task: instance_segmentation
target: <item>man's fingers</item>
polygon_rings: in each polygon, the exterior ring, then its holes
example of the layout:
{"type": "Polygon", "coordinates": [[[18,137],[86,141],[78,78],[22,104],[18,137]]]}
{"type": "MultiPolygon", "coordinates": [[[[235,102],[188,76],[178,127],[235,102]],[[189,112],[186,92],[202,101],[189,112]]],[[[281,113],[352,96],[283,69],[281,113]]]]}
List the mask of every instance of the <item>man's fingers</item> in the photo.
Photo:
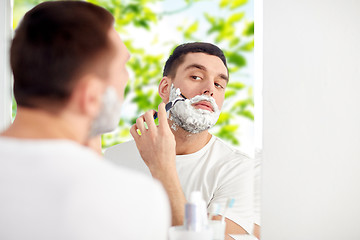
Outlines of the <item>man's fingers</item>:
{"type": "Polygon", "coordinates": [[[130,128],[130,132],[134,139],[135,140],[136,140],[140,137],[137,131],[139,129],[135,126],[137,125],[136,124],[132,125],[132,127],[130,128]]]}
{"type": "Polygon", "coordinates": [[[164,104],[163,102],[159,104],[158,109],[158,114],[159,124],[160,126],[164,126],[165,124],[168,125],[167,118],[167,114],[165,108],[165,102],[164,104]]]}
{"type": "Polygon", "coordinates": [[[155,112],[154,110],[149,110],[151,111],[147,111],[144,115],[144,118],[149,130],[154,131],[156,128],[156,124],[155,124],[153,116],[155,112]]]}
{"type": "MultiPolygon", "coordinates": [[[[157,131],[157,127],[154,120],[154,114],[157,113],[153,110],[148,110],[145,114],[141,116],[136,119],[136,124],[134,124],[130,131],[134,138],[136,138],[133,136],[139,136],[137,130],[140,130],[141,134],[139,135],[145,134],[149,129],[149,132],[155,133],[157,131]]],[[[168,128],[167,118],[167,114],[165,108],[165,103],[161,103],[158,108],[158,111],[159,125],[163,125],[168,128]]]]}
{"type": "Polygon", "coordinates": [[[145,133],[146,129],[144,123],[144,117],[143,115],[141,116],[138,118],[137,118],[136,122],[136,126],[140,131],[141,133],[145,133]]]}

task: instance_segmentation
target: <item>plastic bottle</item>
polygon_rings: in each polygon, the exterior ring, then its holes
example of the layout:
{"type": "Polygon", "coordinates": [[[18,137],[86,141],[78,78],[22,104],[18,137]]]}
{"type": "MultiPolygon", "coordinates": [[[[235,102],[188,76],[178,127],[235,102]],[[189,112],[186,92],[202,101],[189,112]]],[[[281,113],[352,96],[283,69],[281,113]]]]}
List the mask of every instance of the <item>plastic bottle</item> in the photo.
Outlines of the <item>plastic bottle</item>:
{"type": "Polygon", "coordinates": [[[193,191],[190,196],[188,203],[186,203],[185,208],[185,218],[184,225],[186,230],[191,231],[200,232],[208,228],[208,221],[207,217],[206,204],[201,195],[201,192],[197,191],[193,191]]]}

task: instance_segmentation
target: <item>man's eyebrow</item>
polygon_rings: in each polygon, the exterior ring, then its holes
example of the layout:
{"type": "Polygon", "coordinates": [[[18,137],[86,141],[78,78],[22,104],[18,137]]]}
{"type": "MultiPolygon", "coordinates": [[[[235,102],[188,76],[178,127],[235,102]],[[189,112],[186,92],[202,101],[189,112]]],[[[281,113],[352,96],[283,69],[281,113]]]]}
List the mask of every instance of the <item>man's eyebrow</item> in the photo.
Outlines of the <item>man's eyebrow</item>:
{"type": "MultiPolygon", "coordinates": [[[[198,64],[192,64],[188,65],[185,69],[186,70],[193,68],[195,68],[206,71],[207,70],[205,66],[198,64]]],[[[228,82],[229,79],[227,75],[220,73],[218,76],[222,79],[226,80],[228,82]]]]}
{"type": "Polygon", "coordinates": [[[227,75],[223,74],[219,74],[219,77],[227,82],[229,81],[229,79],[227,75]]]}
{"type": "Polygon", "coordinates": [[[188,65],[185,69],[186,70],[193,68],[197,68],[201,70],[207,70],[205,66],[198,64],[192,64],[188,65]]]}

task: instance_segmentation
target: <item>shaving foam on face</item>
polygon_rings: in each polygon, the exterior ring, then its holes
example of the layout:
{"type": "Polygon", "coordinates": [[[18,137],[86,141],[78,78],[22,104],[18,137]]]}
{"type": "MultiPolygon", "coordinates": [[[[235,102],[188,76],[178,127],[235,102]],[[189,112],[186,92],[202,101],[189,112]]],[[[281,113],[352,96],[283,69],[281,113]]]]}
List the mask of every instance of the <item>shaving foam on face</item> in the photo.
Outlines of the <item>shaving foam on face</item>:
{"type": "Polygon", "coordinates": [[[99,113],[92,123],[90,130],[90,137],[96,136],[101,134],[115,130],[118,125],[120,118],[122,101],[119,98],[116,89],[113,87],[108,87],[104,93],[102,100],[102,105],[99,113]]]}
{"type": "Polygon", "coordinates": [[[173,101],[174,100],[180,96],[181,92],[179,88],[175,88],[173,84],[171,86],[170,92],[169,101],[173,101]]]}
{"type": "MultiPolygon", "coordinates": [[[[214,99],[207,95],[198,95],[191,99],[186,99],[185,101],[177,102],[174,106],[170,111],[171,115],[170,120],[174,121],[173,122],[172,129],[177,130],[176,126],[178,126],[189,132],[194,134],[201,132],[210,128],[216,123],[220,114],[220,111],[214,99]],[[203,109],[198,109],[191,105],[201,101],[206,101],[210,103],[214,111],[214,112],[203,109]]],[[[175,89],[175,88],[172,84],[171,88],[169,100],[172,101],[178,97],[181,93],[179,88],[175,89]]]]}

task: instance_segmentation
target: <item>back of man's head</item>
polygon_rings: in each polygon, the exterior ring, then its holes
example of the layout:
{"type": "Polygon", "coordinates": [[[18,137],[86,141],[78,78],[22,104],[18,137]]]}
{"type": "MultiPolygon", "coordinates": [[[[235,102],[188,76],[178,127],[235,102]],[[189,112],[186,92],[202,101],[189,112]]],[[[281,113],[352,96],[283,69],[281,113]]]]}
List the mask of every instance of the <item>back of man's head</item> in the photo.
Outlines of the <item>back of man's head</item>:
{"type": "Polygon", "coordinates": [[[78,78],[87,73],[92,73],[102,78],[107,78],[107,66],[112,58],[112,45],[109,40],[108,33],[114,22],[113,16],[109,12],[102,8],[86,2],[63,1],[45,2],[36,6],[25,15],[15,33],[10,52],[10,61],[14,76],[14,95],[19,106],[36,108],[55,103],[63,107],[70,96],[78,78]]]}
{"type": "Polygon", "coordinates": [[[193,42],[191,43],[185,43],[180,45],[176,47],[166,62],[163,72],[163,76],[168,76],[174,78],[176,74],[177,69],[180,64],[183,63],[186,54],[191,53],[203,53],[219,57],[221,59],[227,69],[227,66],[226,59],[223,52],[220,48],[213,44],[204,42],[193,42]]]}

